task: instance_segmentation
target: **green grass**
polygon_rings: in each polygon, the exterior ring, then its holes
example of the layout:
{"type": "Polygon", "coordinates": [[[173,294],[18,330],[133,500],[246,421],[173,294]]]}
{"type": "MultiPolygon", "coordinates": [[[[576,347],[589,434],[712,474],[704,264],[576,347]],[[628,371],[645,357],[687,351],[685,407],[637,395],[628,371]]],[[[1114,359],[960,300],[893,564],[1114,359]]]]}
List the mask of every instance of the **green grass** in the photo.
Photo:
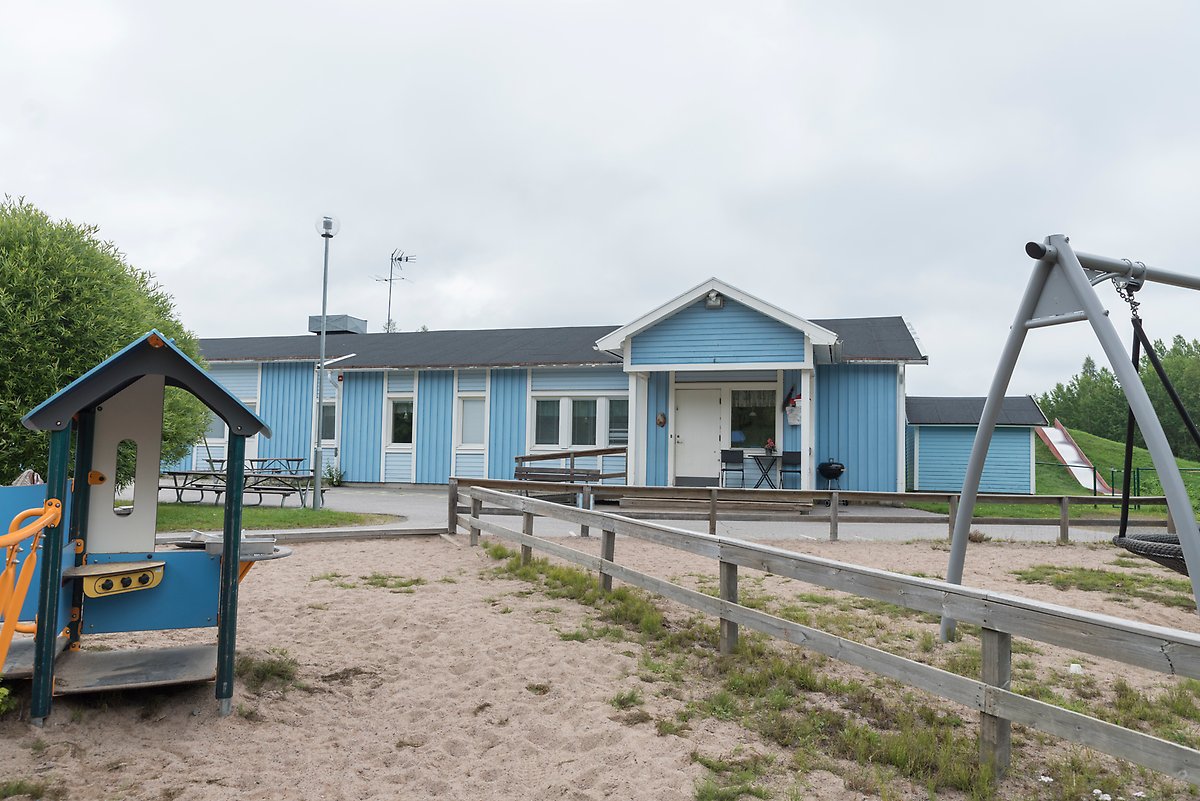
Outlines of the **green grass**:
{"type": "Polygon", "coordinates": [[[299,663],[282,648],[271,648],[266,656],[257,656],[246,654],[238,654],[235,663],[235,675],[244,681],[251,692],[257,692],[266,687],[286,689],[294,685],[299,663]]]}
{"type": "MultiPolygon", "coordinates": [[[[313,510],[308,508],[243,507],[243,528],[248,529],[298,529],[374,525],[394,520],[393,516],[336,511],[327,509],[313,510]]],[[[157,532],[218,531],[223,527],[223,505],[160,503],[158,507],[157,532]]]]}
{"type": "Polygon", "coordinates": [[[45,797],[48,789],[45,783],[18,779],[0,782],[0,799],[22,796],[37,799],[45,797]]]}
{"type": "Polygon", "coordinates": [[[1074,589],[1097,592],[1104,592],[1117,599],[1137,598],[1179,608],[1190,609],[1196,606],[1191,594],[1191,585],[1187,580],[1161,576],[1142,571],[1128,572],[1089,568],[1067,567],[1051,565],[1036,565],[1029,568],[1011,572],[1022,582],[1047,584],[1061,590],[1074,589]]]}

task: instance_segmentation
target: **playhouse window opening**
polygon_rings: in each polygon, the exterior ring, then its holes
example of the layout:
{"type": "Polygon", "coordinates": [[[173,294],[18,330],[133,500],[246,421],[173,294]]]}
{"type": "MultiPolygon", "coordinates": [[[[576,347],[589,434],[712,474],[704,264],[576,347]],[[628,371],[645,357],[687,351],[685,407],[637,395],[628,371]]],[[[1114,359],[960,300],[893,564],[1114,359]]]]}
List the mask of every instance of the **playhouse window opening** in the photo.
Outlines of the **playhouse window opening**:
{"type": "Polygon", "coordinates": [[[413,401],[409,400],[392,400],[391,431],[390,440],[391,444],[411,445],[413,441],[414,416],[413,401]]]}
{"type": "Polygon", "coordinates": [[[767,440],[776,437],[776,392],[772,390],[757,390],[732,390],[730,420],[731,429],[730,442],[735,448],[764,448],[767,440]]]}
{"type": "MultiPolygon", "coordinates": [[[[134,476],[136,472],[138,448],[137,443],[131,439],[122,439],[117,446],[118,475],[134,476]]],[[[133,501],[119,500],[114,497],[113,508],[114,514],[122,516],[130,514],[133,508],[133,501]]]]}

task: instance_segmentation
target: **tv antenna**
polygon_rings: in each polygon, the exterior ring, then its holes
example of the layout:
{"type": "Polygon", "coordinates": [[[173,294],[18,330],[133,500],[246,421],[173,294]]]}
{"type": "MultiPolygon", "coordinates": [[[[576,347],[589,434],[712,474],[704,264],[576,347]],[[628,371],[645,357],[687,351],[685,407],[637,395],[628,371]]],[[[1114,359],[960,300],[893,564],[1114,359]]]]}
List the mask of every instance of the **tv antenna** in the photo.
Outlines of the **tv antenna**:
{"type": "Polygon", "coordinates": [[[391,254],[388,277],[374,276],[374,280],[378,282],[386,282],[388,286],[388,296],[387,319],[384,328],[384,332],[394,333],[396,328],[392,315],[392,288],[395,281],[402,280],[411,280],[404,276],[395,274],[398,267],[402,272],[404,263],[415,261],[415,256],[407,254],[402,249],[397,249],[391,254]]]}

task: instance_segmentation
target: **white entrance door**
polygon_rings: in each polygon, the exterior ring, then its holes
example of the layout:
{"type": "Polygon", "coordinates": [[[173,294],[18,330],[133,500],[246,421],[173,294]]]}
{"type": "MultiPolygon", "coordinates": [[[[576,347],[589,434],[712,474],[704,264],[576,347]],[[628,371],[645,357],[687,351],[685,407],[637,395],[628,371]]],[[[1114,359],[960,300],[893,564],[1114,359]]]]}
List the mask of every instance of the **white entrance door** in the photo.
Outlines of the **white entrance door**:
{"type": "Polygon", "coordinates": [[[717,389],[677,389],[675,395],[675,441],[674,445],[676,485],[702,485],[706,483],[715,484],[719,474],[719,452],[721,445],[721,391],[717,389]]]}

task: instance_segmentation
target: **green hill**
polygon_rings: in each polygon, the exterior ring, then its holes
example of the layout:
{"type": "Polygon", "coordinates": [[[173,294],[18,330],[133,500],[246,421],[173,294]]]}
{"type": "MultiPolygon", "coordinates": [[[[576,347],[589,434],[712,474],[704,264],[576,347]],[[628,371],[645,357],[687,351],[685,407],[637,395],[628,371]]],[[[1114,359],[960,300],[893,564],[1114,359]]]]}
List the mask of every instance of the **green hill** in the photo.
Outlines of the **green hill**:
{"type": "MultiPolygon", "coordinates": [[[[1113,485],[1119,494],[1124,456],[1124,444],[1075,429],[1067,429],[1078,445],[1104,478],[1113,485]]],[[[1038,495],[1089,494],[1057,460],[1039,439],[1035,444],[1036,480],[1038,495]]],[[[1142,448],[1134,447],[1133,468],[1145,468],[1140,472],[1140,495],[1162,495],[1162,489],[1148,451],[1142,448]]],[[[1200,499],[1200,462],[1176,459],[1194,507],[1200,499]]],[[[1133,491],[1138,492],[1139,488],[1135,483],[1133,491]]]]}

